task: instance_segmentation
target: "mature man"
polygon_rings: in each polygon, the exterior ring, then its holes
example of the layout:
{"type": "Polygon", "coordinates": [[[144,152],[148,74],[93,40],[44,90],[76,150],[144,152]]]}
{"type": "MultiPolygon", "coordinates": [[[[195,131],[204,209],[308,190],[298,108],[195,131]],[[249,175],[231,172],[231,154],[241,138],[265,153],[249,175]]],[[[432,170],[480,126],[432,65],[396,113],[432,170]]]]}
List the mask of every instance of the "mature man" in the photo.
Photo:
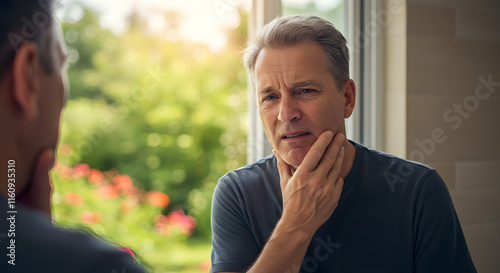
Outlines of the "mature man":
{"type": "Polygon", "coordinates": [[[447,188],[437,172],[427,166],[372,150],[345,138],[345,119],[352,114],[355,104],[355,83],[349,78],[348,53],[345,39],[329,22],[313,16],[294,16],[276,19],[264,27],[246,50],[244,59],[255,86],[259,112],[267,136],[274,149],[274,154],[255,163],[229,173],[221,178],[214,193],[212,208],[213,247],[211,272],[395,272],[476,272],[447,188]]]}
{"type": "Polygon", "coordinates": [[[48,172],[54,161],[54,152],[58,138],[60,112],[67,98],[66,63],[67,53],[62,34],[62,29],[53,16],[54,1],[16,0],[1,0],[0,5],[0,163],[0,205],[0,272],[145,272],[135,262],[131,256],[87,234],[55,227],[50,220],[50,201],[51,187],[48,172]]]}

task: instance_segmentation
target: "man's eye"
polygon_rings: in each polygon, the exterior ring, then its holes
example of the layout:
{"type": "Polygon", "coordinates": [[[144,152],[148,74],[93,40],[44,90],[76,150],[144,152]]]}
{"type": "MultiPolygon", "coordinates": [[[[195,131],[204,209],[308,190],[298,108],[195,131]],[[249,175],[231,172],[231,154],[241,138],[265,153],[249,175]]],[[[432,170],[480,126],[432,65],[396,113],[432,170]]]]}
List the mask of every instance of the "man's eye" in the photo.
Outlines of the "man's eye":
{"type": "Polygon", "coordinates": [[[266,97],[265,96],[264,100],[271,100],[275,98],[276,97],[271,95],[266,97]]]}
{"type": "Polygon", "coordinates": [[[313,89],[302,89],[298,92],[301,93],[310,93],[314,91],[313,89]]]}

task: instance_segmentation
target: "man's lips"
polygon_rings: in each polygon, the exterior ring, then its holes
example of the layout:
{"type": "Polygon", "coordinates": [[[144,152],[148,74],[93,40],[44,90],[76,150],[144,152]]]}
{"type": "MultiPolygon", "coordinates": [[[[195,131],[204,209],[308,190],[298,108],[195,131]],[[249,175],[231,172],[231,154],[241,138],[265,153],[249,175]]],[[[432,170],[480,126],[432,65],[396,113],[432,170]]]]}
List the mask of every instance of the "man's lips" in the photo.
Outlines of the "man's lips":
{"type": "Polygon", "coordinates": [[[294,132],[290,133],[287,133],[283,135],[282,134],[282,139],[287,139],[296,138],[308,135],[311,133],[308,132],[294,132]]]}

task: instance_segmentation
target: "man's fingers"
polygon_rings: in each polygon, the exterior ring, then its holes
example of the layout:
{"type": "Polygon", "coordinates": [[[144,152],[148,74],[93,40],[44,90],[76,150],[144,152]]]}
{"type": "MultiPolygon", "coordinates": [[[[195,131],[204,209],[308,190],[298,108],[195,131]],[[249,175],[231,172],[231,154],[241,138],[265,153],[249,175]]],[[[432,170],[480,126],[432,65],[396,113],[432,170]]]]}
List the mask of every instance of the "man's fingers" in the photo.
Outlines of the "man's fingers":
{"type": "Polygon", "coordinates": [[[338,170],[340,174],[340,169],[342,165],[343,156],[341,157],[339,163],[339,155],[343,144],[345,140],[345,136],[341,133],[337,133],[331,142],[324,153],[324,154],[319,163],[317,168],[318,172],[323,173],[324,177],[328,177],[332,169],[337,165],[338,170]]]}
{"type": "Polygon", "coordinates": [[[340,176],[342,164],[344,157],[345,153],[345,149],[344,146],[341,146],[337,155],[335,162],[333,166],[328,173],[327,178],[331,178],[333,175],[333,180],[335,180],[340,176]]]}
{"type": "Polygon", "coordinates": [[[334,134],[330,131],[326,131],[322,133],[311,147],[298,168],[297,171],[301,170],[307,172],[311,172],[315,170],[322,159],[326,149],[331,142],[334,134]]]}
{"type": "Polygon", "coordinates": [[[45,149],[40,154],[35,163],[34,170],[31,178],[28,182],[27,187],[19,198],[21,202],[31,207],[42,211],[51,217],[51,198],[52,186],[50,181],[49,170],[53,167],[55,159],[54,151],[50,149],[45,149]]]}

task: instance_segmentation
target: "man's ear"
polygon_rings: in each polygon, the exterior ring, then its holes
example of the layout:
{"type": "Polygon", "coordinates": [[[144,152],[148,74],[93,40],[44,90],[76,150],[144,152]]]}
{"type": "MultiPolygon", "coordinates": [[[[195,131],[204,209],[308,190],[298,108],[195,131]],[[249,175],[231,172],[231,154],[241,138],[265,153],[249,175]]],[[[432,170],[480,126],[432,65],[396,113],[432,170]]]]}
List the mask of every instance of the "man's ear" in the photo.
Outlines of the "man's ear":
{"type": "Polygon", "coordinates": [[[13,61],[12,76],[12,86],[13,98],[18,105],[22,114],[31,119],[37,116],[38,112],[38,98],[39,94],[38,89],[39,87],[38,78],[40,71],[39,53],[38,48],[33,42],[29,42],[20,46],[13,61]]]}
{"type": "Polygon", "coordinates": [[[344,118],[349,118],[353,112],[354,111],[356,94],[356,89],[354,81],[351,78],[344,83],[343,91],[344,101],[344,118]]]}

